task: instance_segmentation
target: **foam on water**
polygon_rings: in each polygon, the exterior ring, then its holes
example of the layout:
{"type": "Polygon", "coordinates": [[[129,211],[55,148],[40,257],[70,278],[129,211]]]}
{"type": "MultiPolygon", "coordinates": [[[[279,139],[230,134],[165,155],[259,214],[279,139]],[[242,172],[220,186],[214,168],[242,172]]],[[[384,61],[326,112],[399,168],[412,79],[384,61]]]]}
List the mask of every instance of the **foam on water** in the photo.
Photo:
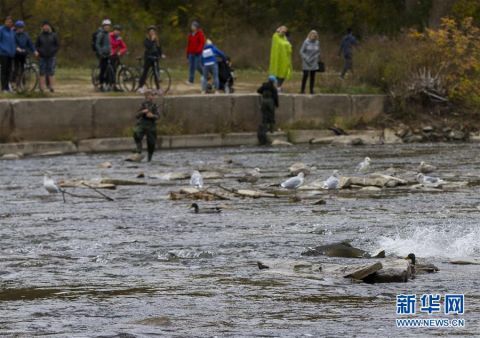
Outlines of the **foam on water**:
{"type": "Polygon", "coordinates": [[[480,257],[480,227],[466,227],[460,226],[454,227],[441,225],[443,226],[416,227],[414,228],[410,227],[397,232],[394,236],[380,236],[377,242],[379,248],[386,250],[387,254],[394,254],[402,256],[407,255],[412,252],[421,257],[449,258],[470,257],[480,257]]]}

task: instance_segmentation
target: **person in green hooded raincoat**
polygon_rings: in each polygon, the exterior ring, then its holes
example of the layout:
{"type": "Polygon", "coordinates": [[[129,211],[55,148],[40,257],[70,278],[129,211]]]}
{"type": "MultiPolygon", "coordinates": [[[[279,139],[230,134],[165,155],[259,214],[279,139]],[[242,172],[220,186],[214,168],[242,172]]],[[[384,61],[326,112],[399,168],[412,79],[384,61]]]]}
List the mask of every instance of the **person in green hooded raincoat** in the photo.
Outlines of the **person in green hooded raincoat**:
{"type": "Polygon", "coordinates": [[[288,31],[287,27],[283,26],[280,26],[273,35],[272,39],[272,43],[270,57],[269,74],[277,78],[277,82],[278,90],[281,91],[281,88],[284,81],[290,79],[293,70],[292,67],[292,46],[288,40],[286,35],[288,31]]]}

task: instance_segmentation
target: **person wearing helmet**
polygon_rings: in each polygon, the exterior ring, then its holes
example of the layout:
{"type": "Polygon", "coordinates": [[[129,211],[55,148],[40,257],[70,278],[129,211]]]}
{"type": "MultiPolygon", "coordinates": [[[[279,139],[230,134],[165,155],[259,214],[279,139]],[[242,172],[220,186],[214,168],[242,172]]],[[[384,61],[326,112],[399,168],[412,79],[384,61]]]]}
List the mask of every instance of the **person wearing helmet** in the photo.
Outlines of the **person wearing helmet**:
{"type": "Polygon", "coordinates": [[[111,54],[110,36],[109,35],[112,26],[111,19],[104,19],[102,22],[102,30],[97,34],[96,39],[96,50],[99,60],[100,73],[99,76],[100,89],[102,92],[106,90],[103,84],[110,84],[114,79],[106,79],[106,73],[111,54]]]}
{"type": "MultiPolygon", "coordinates": [[[[126,54],[127,50],[127,46],[123,40],[121,36],[122,28],[120,25],[113,25],[113,31],[109,34],[110,38],[111,54],[111,61],[115,75],[117,72],[117,68],[120,62],[120,57],[126,54]]],[[[114,83],[114,91],[123,91],[117,87],[116,83],[114,83]]],[[[113,79],[114,82],[117,79],[113,79]]]]}
{"type": "Polygon", "coordinates": [[[160,91],[160,84],[158,76],[158,70],[155,70],[155,67],[158,67],[158,63],[160,58],[165,58],[165,56],[162,52],[157,33],[157,29],[154,25],[147,27],[147,35],[144,41],[144,46],[145,50],[144,55],[144,63],[143,72],[139,82],[139,88],[138,92],[142,93],[146,90],[144,87],[149,70],[152,69],[153,71],[155,83],[157,91],[160,91]]]}
{"type": "Polygon", "coordinates": [[[268,141],[266,133],[269,131],[273,134],[275,123],[275,109],[279,107],[278,91],[276,87],[277,80],[275,76],[271,75],[268,78],[267,82],[263,83],[261,87],[257,91],[261,96],[261,105],[262,121],[258,129],[257,136],[260,144],[264,145],[268,143],[268,141]]]}
{"type": "Polygon", "coordinates": [[[25,30],[25,24],[23,20],[18,20],[15,24],[15,32],[16,52],[14,60],[14,64],[13,77],[15,80],[17,87],[19,86],[24,71],[27,55],[35,53],[35,48],[29,35],[25,30]]]}
{"type": "Polygon", "coordinates": [[[49,92],[54,92],[55,79],[54,77],[56,65],[56,55],[59,49],[59,42],[58,37],[52,26],[48,21],[43,21],[41,28],[41,32],[37,38],[35,45],[35,54],[39,59],[40,76],[39,83],[40,90],[44,91],[48,83],[49,92]]]}
{"type": "Polygon", "coordinates": [[[3,92],[10,92],[9,82],[11,74],[12,65],[15,54],[15,40],[14,23],[12,17],[9,16],[5,18],[4,25],[0,26],[0,57],[1,79],[1,85],[3,92]]]}

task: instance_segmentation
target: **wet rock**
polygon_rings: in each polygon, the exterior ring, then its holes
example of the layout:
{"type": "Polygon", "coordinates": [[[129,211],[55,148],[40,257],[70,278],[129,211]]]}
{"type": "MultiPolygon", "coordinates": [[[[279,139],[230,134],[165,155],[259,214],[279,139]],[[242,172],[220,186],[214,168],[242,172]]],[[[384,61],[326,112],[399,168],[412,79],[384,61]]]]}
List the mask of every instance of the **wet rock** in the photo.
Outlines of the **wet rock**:
{"type": "Polygon", "coordinates": [[[377,192],[382,191],[382,188],[381,188],[374,186],[366,186],[368,187],[364,187],[359,190],[361,192],[377,192]]]}
{"type": "Polygon", "coordinates": [[[179,200],[198,200],[209,201],[226,200],[230,199],[228,197],[217,192],[207,191],[201,191],[195,188],[188,187],[184,188],[177,192],[173,192],[173,191],[169,193],[169,198],[174,201],[179,200]]]}
{"type": "Polygon", "coordinates": [[[271,143],[272,146],[277,147],[285,147],[292,146],[293,144],[287,141],[280,140],[278,139],[274,139],[271,143]]]}
{"type": "Polygon", "coordinates": [[[406,143],[416,143],[423,142],[423,136],[421,135],[415,134],[411,134],[413,135],[409,135],[403,138],[403,141],[406,143]]]}
{"type": "Polygon", "coordinates": [[[145,178],[145,176],[144,172],[141,172],[137,174],[136,178],[145,178]]]}
{"type": "Polygon", "coordinates": [[[431,173],[437,170],[437,169],[435,166],[428,164],[423,161],[422,161],[417,169],[419,173],[427,174],[431,173]]]}
{"type": "Polygon", "coordinates": [[[299,162],[292,164],[289,168],[289,172],[290,176],[296,176],[300,173],[302,172],[306,175],[308,175],[311,173],[311,169],[305,164],[301,162],[299,162]]]}
{"type": "Polygon", "coordinates": [[[2,155],[1,159],[4,160],[18,160],[22,158],[22,154],[18,153],[9,153],[11,154],[6,154],[2,155]]]}
{"type": "Polygon", "coordinates": [[[190,178],[191,174],[186,172],[170,172],[166,173],[149,175],[149,178],[155,179],[159,179],[163,181],[183,180],[188,179],[190,178]]]}
{"type": "Polygon", "coordinates": [[[363,139],[359,138],[353,138],[350,142],[350,143],[352,146],[356,146],[365,145],[365,143],[363,139]]]}
{"type": "Polygon", "coordinates": [[[403,141],[401,137],[397,136],[394,130],[392,129],[387,128],[385,129],[384,130],[384,143],[387,144],[394,144],[403,143],[403,141]]]}
{"type": "Polygon", "coordinates": [[[399,138],[404,138],[409,132],[410,134],[410,128],[408,127],[403,124],[400,124],[396,129],[396,133],[395,131],[396,136],[401,137],[399,138]]]}
{"type": "Polygon", "coordinates": [[[345,276],[344,274],[344,278],[350,278],[358,280],[362,280],[368,276],[373,274],[382,269],[383,267],[382,263],[378,262],[375,263],[367,265],[362,265],[353,267],[347,270],[345,276]]]}
{"type": "Polygon", "coordinates": [[[450,264],[459,265],[480,265],[480,259],[470,258],[465,258],[461,259],[451,260],[449,262],[450,264]]]}
{"type": "Polygon", "coordinates": [[[135,153],[125,158],[125,161],[132,162],[140,162],[144,159],[145,155],[136,153],[135,153]]]}
{"type": "Polygon", "coordinates": [[[107,162],[100,163],[98,166],[100,168],[101,168],[105,169],[112,168],[112,163],[107,161],[107,162]]]}
{"type": "Polygon", "coordinates": [[[461,141],[466,140],[468,134],[462,131],[457,130],[453,130],[448,134],[448,138],[451,140],[457,141],[461,141]]]}
{"type": "MultiPolygon", "coordinates": [[[[300,254],[303,256],[318,256],[322,255],[332,257],[360,258],[371,258],[372,256],[367,252],[363,250],[353,247],[350,243],[346,242],[341,242],[318,246],[313,248],[309,248],[305,251],[300,254]]],[[[386,252],[382,251],[373,258],[384,258],[386,252]]]]}
{"type": "Polygon", "coordinates": [[[423,132],[428,133],[435,131],[433,130],[435,129],[431,126],[424,126],[422,129],[423,132]]]}
{"type": "Polygon", "coordinates": [[[373,174],[367,177],[341,177],[340,182],[340,189],[351,187],[349,186],[372,187],[377,187],[381,188],[386,187],[395,187],[401,185],[406,185],[407,181],[403,180],[403,179],[391,176],[379,174],[373,174]]]}
{"type": "Polygon", "coordinates": [[[321,199],[317,201],[316,200],[313,204],[312,202],[312,205],[325,205],[326,203],[326,201],[322,199],[321,199]]]}
{"type": "Polygon", "coordinates": [[[58,183],[60,187],[65,188],[87,188],[87,186],[92,188],[99,189],[108,189],[112,190],[116,189],[116,185],[115,184],[107,183],[100,183],[96,181],[76,180],[66,180],[62,181],[59,181],[58,183]]]}
{"type": "Polygon", "coordinates": [[[101,184],[126,185],[126,186],[135,185],[144,185],[147,183],[143,181],[124,179],[109,178],[105,178],[100,181],[101,184]]]}
{"type": "Polygon", "coordinates": [[[363,281],[367,283],[383,283],[402,282],[406,282],[413,277],[413,270],[411,265],[409,261],[405,259],[398,259],[390,260],[391,259],[382,261],[382,268],[374,273],[364,278],[363,281]]]}
{"type": "Polygon", "coordinates": [[[314,138],[309,141],[310,144],[331,144],[334,140],[337,137],[332,136],[330,137],[320,137],[314,138]]]}

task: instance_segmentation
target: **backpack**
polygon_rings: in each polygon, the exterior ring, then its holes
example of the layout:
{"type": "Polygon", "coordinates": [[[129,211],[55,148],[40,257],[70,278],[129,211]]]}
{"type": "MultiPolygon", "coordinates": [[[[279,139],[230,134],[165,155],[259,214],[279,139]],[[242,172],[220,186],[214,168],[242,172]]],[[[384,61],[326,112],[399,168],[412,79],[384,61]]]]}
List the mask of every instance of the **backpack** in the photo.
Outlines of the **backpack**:
{"type": "MultiPolygon", "coordinates": [[[[97,52],[96,43],[97,38],[98,34],[102,33],[102,30],[98,29],[92,34],[91,39],[91,45],[92,51],[97,52]]],[[[102,41],[101,41],[103,44],[104,37],[102,37],[102,41]]]]}

